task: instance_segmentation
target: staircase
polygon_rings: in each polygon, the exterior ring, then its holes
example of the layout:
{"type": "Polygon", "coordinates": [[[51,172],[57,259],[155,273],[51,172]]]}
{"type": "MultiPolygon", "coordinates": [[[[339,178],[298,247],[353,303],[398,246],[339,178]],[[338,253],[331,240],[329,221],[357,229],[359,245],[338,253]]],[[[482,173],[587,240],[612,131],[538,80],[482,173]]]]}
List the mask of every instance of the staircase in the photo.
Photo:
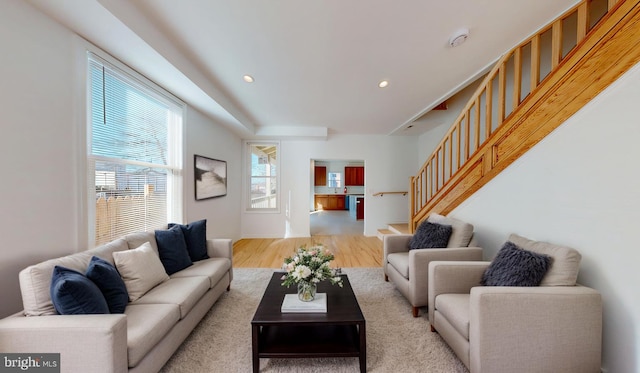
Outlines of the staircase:
{"type": "Polygon", "coordinates": [[[408,234],[410,233],[409,224],[407,223],[396,223],[394,224],[389,224],[387,228],[388,229],[378,229],[377,234],[377,236],[381,241],[385,235],[394,234],[408,234]]]}
{"type": "Polygon", "coordinates": [[[419,223],[432,212],[446,215],[561,124],[640,60],[640,0],[584,0],[503,56],[488,74],[434,151],[410,182],[410,216],[409,231],[413,232],[419,223]]]}

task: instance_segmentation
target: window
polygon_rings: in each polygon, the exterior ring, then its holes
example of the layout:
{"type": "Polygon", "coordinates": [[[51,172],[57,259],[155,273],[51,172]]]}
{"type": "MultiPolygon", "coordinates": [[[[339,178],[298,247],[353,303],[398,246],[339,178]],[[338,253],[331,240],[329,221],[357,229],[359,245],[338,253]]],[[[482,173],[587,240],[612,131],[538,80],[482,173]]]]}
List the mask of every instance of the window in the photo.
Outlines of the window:
{"type": "Polygon", "coordinates": [[[278,143],[247,143],[248,155],[249,181],[249,210],[258,211],[278,211],[278,167],[277,163],[278,143]]]}
{"type": "Polygon", "coordinates": [[[339,188],[342,186],[341,179],[341,173],[329,172],[328,176],[329,178],[328,186],[334,188],[339,188]]]}
{"type": "Polygon", "coordinates": [[[132,72],[127,72],[110,64],[94,54],[88,53],[88,105],[87,148],[88,181],[90,193],[90,235],[96,245],[108,242],[131,232],[152,230],[165,226],[170,221],[181,221],[182,129],[183,104],[145,79],[132,72]]]}

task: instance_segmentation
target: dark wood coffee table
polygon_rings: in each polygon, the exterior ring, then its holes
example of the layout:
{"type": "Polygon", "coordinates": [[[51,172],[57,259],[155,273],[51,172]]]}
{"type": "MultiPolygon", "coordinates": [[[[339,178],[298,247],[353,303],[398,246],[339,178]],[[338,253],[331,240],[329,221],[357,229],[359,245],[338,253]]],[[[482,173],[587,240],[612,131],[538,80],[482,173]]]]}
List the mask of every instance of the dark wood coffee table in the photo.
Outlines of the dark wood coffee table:
{"type": "Polygon", "coordinates": [[[281,313],[281,307],[285,294],[298,292],[294,285],[289,288],[281,286],[281,277],[283,273],[275,272],[272,277],[252,320],[252,346],[253,372],[260,372],[260,358],[303,358],[326,357],[359,357],[360,371],[366,373],[366,337],[365,320],[347,276],[342,274],[343,288],[325,281],[318,284],[317,293],[327,293],[327,313],[281,313]]]}

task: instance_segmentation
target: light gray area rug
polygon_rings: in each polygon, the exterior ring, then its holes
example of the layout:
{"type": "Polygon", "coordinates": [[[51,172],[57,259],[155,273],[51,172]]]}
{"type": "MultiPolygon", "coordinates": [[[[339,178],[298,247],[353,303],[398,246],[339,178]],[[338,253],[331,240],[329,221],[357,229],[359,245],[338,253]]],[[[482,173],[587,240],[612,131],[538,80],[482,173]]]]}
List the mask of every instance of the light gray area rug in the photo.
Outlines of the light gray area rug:
{"type": "MultiPolygon", "coordinates": [[[[367,322],[367,372],[395,372],[464,373],[469,372],[437,334],[430,331],[428,320],[424,314],[417,318],[412,317],[409,303],[399,293],[392,284],[384,281],[381,268],[347,268],[342,271],[347,274],[367,322]]],[[[230,290],[222,296],[164,367],[162,372],[182,372],[186,373],[213,372],[252,372],[251,335],[251,320],[273,271],[272,269],[256,269],[236,268],[230,290]]],[[[260,359],[260,372],[359,372],[358,358],[316,358],[312,359],[260,359]]]]}

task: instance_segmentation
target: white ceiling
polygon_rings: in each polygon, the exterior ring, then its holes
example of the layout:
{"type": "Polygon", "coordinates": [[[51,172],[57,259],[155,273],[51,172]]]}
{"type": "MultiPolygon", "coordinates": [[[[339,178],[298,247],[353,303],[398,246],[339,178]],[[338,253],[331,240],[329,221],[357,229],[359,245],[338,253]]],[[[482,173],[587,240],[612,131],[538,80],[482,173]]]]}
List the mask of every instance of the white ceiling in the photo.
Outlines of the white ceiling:
{"type": "Polygon", "coordinates": [[[378,0],[307,0],[28,0],[32,4],[96,45],[166,88],[206,114],[226,125],[244,138],[325,138],[333,134],[379,134],[415,135],[428,130],[426,126],[407,127],[435,106],[478,78],[505,52],[575,4],[578,0],[406,0],[400,1],[378,0]],[[453,49],[448,44],[450,37],[462,27],[471,32],[467,42],[453,49]],[[385,79],[390,83],[386,89],[378,88],[378,82],[385,79]],[[253,76],[255,83],[247,83],[241,78],[246,74],[253,76]]]}

